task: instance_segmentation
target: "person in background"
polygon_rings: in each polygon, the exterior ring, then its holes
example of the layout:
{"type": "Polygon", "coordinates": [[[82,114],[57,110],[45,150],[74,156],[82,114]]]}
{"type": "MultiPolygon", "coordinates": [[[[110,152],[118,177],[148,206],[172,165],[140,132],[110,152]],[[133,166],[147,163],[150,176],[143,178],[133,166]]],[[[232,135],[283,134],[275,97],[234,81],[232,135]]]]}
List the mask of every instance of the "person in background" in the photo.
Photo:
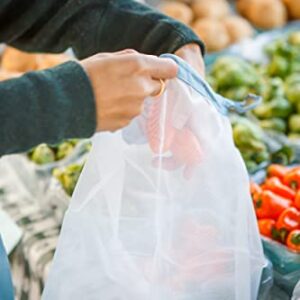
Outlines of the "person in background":
{"type": "MultiPolygon", "coordinates": [[[[193,65],[204,76],[204,66],[203,62],[204,46],[200,39],[186,26],[168,17],[145,5],[129,0],[51,0],[43,1],[21,0],[5,0],[0,2],[0,42],[25,51],[59,53],[71,47],[80,60],[67,62],[51,69],[28,73],[18,78],[0,82],[0,155],[25,151],[40,143],[56,143],[67,138],[86,138],[91,136],[97,131],[114,131],[125,126],[140,112],[145,97],[158,95],[162,89],[162,81],[175,77],[177,73],[177,65],[171,60],[157,57],[164,53],[174,53],[193,65]]],[[[0,255],[0,300],[13,299],[6,258],[2,248],[0,255]]]]}

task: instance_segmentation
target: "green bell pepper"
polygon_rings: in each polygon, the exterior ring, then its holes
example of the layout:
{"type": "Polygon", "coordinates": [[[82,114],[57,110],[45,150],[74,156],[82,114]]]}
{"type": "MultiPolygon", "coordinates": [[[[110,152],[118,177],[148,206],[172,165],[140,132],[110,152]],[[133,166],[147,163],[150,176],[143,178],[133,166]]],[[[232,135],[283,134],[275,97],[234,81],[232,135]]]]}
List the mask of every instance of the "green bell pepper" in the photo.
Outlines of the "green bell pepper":
{"type": "Polygon", "coordinates": [[[288,124],[289,124],[289,129],[291,132],[300,133],[300,114],[295,114],[290,116],[288,124]]]}
{"type": "Polygon", "coordinates": [[[284,83],[282,79],[278,77],[274,77],[276,78],[268,78],[266,81],[267,88],[264,96],[264,99],[268,101],[273,99],[276,98],[284,98],[285,96],[285,94],[284,83]]]}
{"type": "Polygon", "coordinates": [[[295,104],[300,102],[300,74],[295,73],[295,74],[290,75],[287,79],[285,83],[285,90],[287,98],[291,103],[295,103],[295,104]]]}
{"type": "Polygon", "coordinates": [[[261,137],[258,137],[255,132],[254,132],[248,127],[243,124],[239,124],[233,127],[233,138],[235,143],[238,148],[245,149],[250,149],[258,151],[261,151],[265,149],[265,146],[261,139],[261,137]]]}
{"type": "Polygon", "coordinates": [[[271,60],[271,61],[268,66],[267,70],[269,75],[273,77],[276,76],[278,76],[282,78],[286,77],[288,75],[290,68],[290,64],[286,57],[275,55],[271,60]]]}
{"type": "Polygon", "coordinates": [[[258,73],[252,65],[245,61],[239,58],[225,56],[218,59],[213,66],[211,75],[215,77],[217,84],[219,88],[227,87],[240,86],[253,86],[256,84],[258,77],[258,73]]]}
{"type": "Polygon", "coordinates": [[[245,98],[249,93],[250,92],[248,87],[244,86],[238,86],[240,87],[235,87],[229,88],[223,92],[221,92],[222,95],[227,98],[236,101],[243,101],[245,98]]]}
{"type": "Polygon", "coordinates": [[[264,129],[268,130],[272,130],[284,133],[285,132],[286,132],[287,127],[286,123],[283,119],[279,118],[270,118],[272,119],[261,120],[259,123],[260,126],[264,129]]]}
{"type": "Polygon", "coordinates": [[[267,119],[276,117],[280,118],[284,118],[288,117],[291,113],[293,109],[292,105],[291,104],[288,100],[284,98],[279,97],[274,99],[269,102],[262,103],[261,105],[254,109],[254,113],[258,118],[263,119],[267,119]]]}
{"type": "Polygon", "coordinates": [[[258,164],[252,160],[244,160],[246,167],[249,173],[252,173],[256,171],[258,167],[258,164]]]}
{"type": "Polygon", "coordinates": [[[270,154],[265,150],[263,151],[256,152],[253,154],[253,158],[255,162],[259,164],[263,162],[271,160],[270,159],[270,154]]]}

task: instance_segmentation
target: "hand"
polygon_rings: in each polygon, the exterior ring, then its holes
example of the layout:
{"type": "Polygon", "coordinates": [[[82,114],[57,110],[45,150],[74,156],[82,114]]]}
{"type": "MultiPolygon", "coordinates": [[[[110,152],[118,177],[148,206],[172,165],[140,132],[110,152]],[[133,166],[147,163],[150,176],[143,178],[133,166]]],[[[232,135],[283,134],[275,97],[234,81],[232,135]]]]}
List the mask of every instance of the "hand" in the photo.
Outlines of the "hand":
{"type": "Polygon", "coordinates": [[[125,50],[114,53],[109,53],[97,54],[82,61],[81,64],[89,76],[92,86],[96,103],[97,131],[114,131],[119,129],[128,125],[133,118],[140,114],[144,99],[149,96],[155,96],[161,91],[161,84],[159,79],[170,79],[175,77],[177,73],[177,67],[176,63],[169,59],[148,55],[140,54],[133,50],[125,50]]]}
{"type": "Polygon", "coordinates": [[[175,54],[180,57],[188,63],[197,71],[198,71],[203,78],[205,77],[205,67],[201,51],[199,45],[195,44],[187,44],[176,51],[175,54]]]}

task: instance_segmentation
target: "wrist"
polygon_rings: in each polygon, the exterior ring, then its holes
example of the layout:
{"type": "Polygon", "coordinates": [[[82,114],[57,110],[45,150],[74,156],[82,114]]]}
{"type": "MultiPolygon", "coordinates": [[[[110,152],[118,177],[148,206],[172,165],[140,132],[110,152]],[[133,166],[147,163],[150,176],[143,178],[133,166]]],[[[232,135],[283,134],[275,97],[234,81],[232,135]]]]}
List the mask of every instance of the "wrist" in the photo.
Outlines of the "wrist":
{"type": "Polygon", "coordinates": [[[175,54],[179,56],[186,56],[187,54],[187,53],[191,52],[195,54],[200,54],[198,55],[202,56],[200,47],[199,45],[194,43],[190,43],[183,46],[176,51],[175,54]]]}
{"type": "Polygon", "coordinates": [[[180,57],[192,66],[197,71],[204,77],[205,75],[205,67],[202,54],[201,49],[199,45],[195,43],[189,43],[191,44],[187,44],[180,48],[174,54],[180,57]]]}

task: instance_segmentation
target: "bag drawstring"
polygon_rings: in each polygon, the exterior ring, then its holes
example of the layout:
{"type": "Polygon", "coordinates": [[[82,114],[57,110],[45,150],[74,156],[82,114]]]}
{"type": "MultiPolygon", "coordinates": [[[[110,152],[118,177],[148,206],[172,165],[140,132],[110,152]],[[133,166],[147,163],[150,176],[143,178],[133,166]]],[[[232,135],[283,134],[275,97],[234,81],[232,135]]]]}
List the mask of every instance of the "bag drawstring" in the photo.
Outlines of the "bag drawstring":
{"type": "Polygon", "coordinates": [[[262,101],[262,97],[252,94],[248,94],[244,100],[240,102],[233,101],[220,95],[213,91],[211,87],[192,67],[179,57],[172,54],[162,54],[161,57],[171,59],[175,61],[179,67],[177,77],[183,81],[207,99],[212,102],[215,106],[222,114],[227,115],[231,111],[238,112],[236,113],[242,114],[256,107],[262,101]]]}

